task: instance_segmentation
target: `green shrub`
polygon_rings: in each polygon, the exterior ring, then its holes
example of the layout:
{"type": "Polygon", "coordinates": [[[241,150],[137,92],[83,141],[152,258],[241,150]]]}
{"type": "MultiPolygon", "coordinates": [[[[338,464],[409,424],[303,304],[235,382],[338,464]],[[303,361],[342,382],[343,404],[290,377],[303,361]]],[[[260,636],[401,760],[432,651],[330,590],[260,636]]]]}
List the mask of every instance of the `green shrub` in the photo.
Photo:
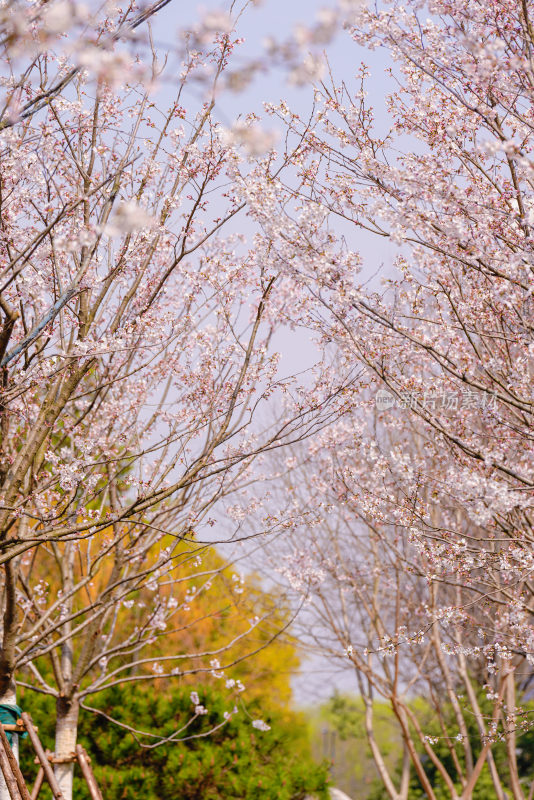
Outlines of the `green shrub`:
{"type": "MultiPolygon", "coordinates": [[[[186,741],[169,742],[150,749],[142,748],[133,735],[97,715],[81,711],[78,741],[87,749],[105,800],[191,800],[303,800],[309,793],[319,798],[327,798],[328,771],[326,764],[319,765],[312,760],[308,745],[305,722],[298,714],[279,711],[261,712],[257,700],[246,709],[252,717],[262,717],[272,728],[267,731],[256,730],[242,707],[219,729],[207,736],[200,735],[223,721],[225,711],[229,710],[227,696],[209,686],[198,690],[201,702],[208,710],[207,714],[197,717],[181,735],[198,736],[186,741]]],[[[152,686],[114,687],[99,695],[98,707],[107,714],[139,730],[149,730],[162,736],[171,736],[190,716],[192,706],[190,697],[191,687],[160,693],[152,686]]],[[[34,718],[44,745],[53,748],[54,705],[50,698],[28,693],[22,703],[34,718]]],[[[21,765],[26,775],[35,774],[31,744],[23,742],[21,746],[21,765]]],[[[75,788],[76,800],[89,800],[89,794],[79,776],[75,788]]],[[[153,743],[153,739],[139,738],[144,744],[153,743]]],[[[43,800],[51,795],[42,793],[43,800]]]]}

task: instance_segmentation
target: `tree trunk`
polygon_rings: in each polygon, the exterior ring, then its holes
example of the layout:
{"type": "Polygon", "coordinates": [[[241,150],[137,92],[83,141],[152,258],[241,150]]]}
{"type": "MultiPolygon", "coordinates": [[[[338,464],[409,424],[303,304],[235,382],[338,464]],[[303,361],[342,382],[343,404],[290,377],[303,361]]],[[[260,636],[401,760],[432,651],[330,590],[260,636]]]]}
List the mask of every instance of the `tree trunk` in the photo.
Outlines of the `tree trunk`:
{"type": "MultiPolygon", "coordinates": [[[[68,699],[60,696],[57,701],[57,712],[55,746],[55,758],[63,758],[74,757],[76,744],[79,707],[77,699],[68,699]]],[[[72,800],[73,792],[73,783],[74,761],[55,764],[55,774],[65,800],[72,800]]]]}
{"type": "MultiPolygon", "coordinates": [[[[0,695],[0,704],[16,705],[17,700],[16,693],[16,685],[14,680],[10,680],[7,688],[3,695],[0,695]]],[[[2,773],[0,770],[0,800],[10,800],[10,795],[2,773]]],[[[19,761],[19,735],[14,734],[12,738],[12,749],[16,759],[19,761]]]]}
{"type": "MultiPolygon", "coordinates": [[[[75,758],[79,704],[75,696],[72,682],[73,674],[73,644],[69,636],[72,625],[68,617],[61,629],[65,639],[61,647],[61,655],[60,666],[63,685],[63,694],[57,698],[56,709],[56,725],[55,754],[56,758],[75,758]]],[[[65,606],[65,612],[69,615],[72,611],[72,594],[74,583],[74,566],[75,550],[73,542],[66,542],[62,567],[62,575],[63,591],[67,599],[65,606]]],[[[55,774],[65,800],[72,800],[73,786],[74,761],[67,761],[55,765],[55,774]]]]}

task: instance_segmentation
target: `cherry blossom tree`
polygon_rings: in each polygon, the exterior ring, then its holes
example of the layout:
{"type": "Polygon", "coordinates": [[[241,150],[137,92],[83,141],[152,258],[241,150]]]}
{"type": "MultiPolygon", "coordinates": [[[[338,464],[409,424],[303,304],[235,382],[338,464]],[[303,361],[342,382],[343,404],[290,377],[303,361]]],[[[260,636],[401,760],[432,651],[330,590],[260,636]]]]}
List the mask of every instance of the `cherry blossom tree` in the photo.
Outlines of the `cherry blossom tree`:
{"type": "MultiPolygon", "coordinates": [[[[368,392],[355,398],[355,409],[377,405],[373,423],[357,414],[329,445],[336,455],[345,436],[350,443],[337,477],[323,492],[348,493],[352,514],[363,517],[370,542],[366,563],[382,586],[379,594],[389,613],[384,632],[396,653],[415,597],[424,613],[414,635],[424,636],[446,693],[470,676],[493,673],[494,709],[509,753],[510,783],[496,795],[526,796],[513,768],[520,673],[530,672],[533,659],[532,514],[532,351],[532,243],[533,165],[532,158],[533,28],[528,4],[503,1],[436,3],[345,4],[350,33],[361,47],[381,48],[391,61],[392,90],[387,100],[392,127],[379,133],[369,97],[372,84],[365,66],[355,76],[315,76],[312,118],[301,119],[285,103],[267,110],[287,126],[288,146],[299,180],[279,178],[268,209],[254,202],[254,189],[248,184],[249,201],[286,274],[308,289],[307,322],[338,354],[338,362],[366,365],[368,392]],[[374,237],[387,239],[398,248],[394,271],[369,285],[369,272],[360,272],[365,259],[357,248],[374,237]],[[438,655],[446,648],[453,654],[455,677],[451,685],[438,655]],[[435,638],[449,616],[460,631],[447,642],[435,638]],[[391,541],[402,555],[381,566],[384,544],[391,541]],[[402,613],[397,618],[386,594],[398,587],[402,613]],[[411,592],[413,563],[425,593],[411,592]],[[368,533],[385,524],[392,526],[390,538],[368,533]]],[[[345,634],[342,599],[327,620],[345,634]]],[[[490,748],[492,714],[480,730],[483,749],[490,748]]],[[[364,606],[362,629],[374,625],[375,605],[364,606]]],[[[358,656],[358,674],[370,674],[363,651],[369,644],[363,641],[358,656]]],[[[386,667],[375,653],[374,681],[384,681],[386,667]]],[[[468,798],[474,787],[469,777],[457,794],[468,798]]],[[[408,755],[416,763],[398,711],[408,755]]],[[[311,571],[319,568],[304,545],[311,571]]]]}
{"type": "MultiPolygon", "coordinates": [[[[532,670],[523,654],[495,637],[495,615],[506,600],[502,592],[487,593],[488,575],[473,562],[469,575],[456,569],[454,548],[447,553],[448,570],[445,566],[445,547],[440,541],[440,530],[463,530],[474,552],[476,543],[485,539],[460,506],[442,506],[430,497],[432,529],[426,531],[437,543],[424,549],[409,541],[404,510],[404,480],[408,456],[416,457],[418,437],[414,429],[409,436],[404,423],[384,430],[370,412],[368,421],[376,439],[366,434],[363,413],[356,419],[346,419],[322,435],[299,465],[289,472],[286,489],[292,509],[302,509],[300,519],[293,510],[293,531],[272,545],[272,570],[288,587],[295,604],[305,607],[295,629],[305,649],[354,678],[354,687],[364,702],[365,730],[378,773],[388,797],[403,800],[413,788],[413,776],[429,798],[440,797],[440,790],[455,798],[489,795],[501,798],[529,795],[516,758],[520,735],[531,726],[529,711],[521,706],[521,697],[531,681],[532,670]],[[390,704],[404,750],[401,771],[392,770],[375,734],[375,710],[385,701],[390,704]],[[397,470],[390,469],[393,450],[397,453],[397,470]],[[444,789],[429,779],[429,767],[444,789]]],[[[491,576],[496,583],[498,576],[494,568],[491,576]]]]}
{"type": "MultiPolygon", "coordinates": [[[[300,302],[301,287],[281,274],[268,242],[258,237],[250,247],[234,222],[245,207],[241,176],[249,170],[270,191],[269,167],[275,157],[264,138],[265,156],[251,164],[250,155],[258,156],[258,136],[250,138],[244,129],[225,132],[216,117],[216,98],[238,40],[232,24],[241,11],[233,3],[232,14],[210,14],[181,37],[176,71],[153,44],[147,22],[167,1],[121,9],[106,4],[92,17],[81,4],[59,0],[50,4],[7,3],[1,12],[3,54],[0,187],[0,245],[2,256],[0,355],[2,382],[0,413],[0,562],[3,566],[3,633],[0,660],[0,699],[15,702],[15,670],[26,665],[42,689],[58,695],[58,753],[70,751],[75,740],[81,679],[90,672],[93,690],[123,671],[119,658],[153,664],[153,654],[144,652],[185,601],[179,590],[191,577],[183,548],[221,500],[237,494],[258,477],[262,453],[305,439],[322,428],[344,403],[337,378],[321,363],[300,382],[280,376],[272,339],[300,302]],[[146,609],[142,624],[117,628],[120,611],[135,593],[153,588],[159,600],[146,609]],[[61,593],[42,606],[42,565],[53,556],[59,569],[61,593]],[[36,661],[46,653],[52,657],[56,687],[47,686],[36,661]],[[172,79],[174,98],[163,101],[157,89],[172,79]],[[96,597],[90,583],[98,577],[101,593],[96,597]]],[[[58,765],[65,797],[72,795],[71,766],[58,765]]]]}
{"type": "MultiPolygon", "coordinates": [[[[423,443],[420,454],[406,455],[405,513],[411,513],[421,485],[428,489],[428,497],[466,509],[472,523],[483,529],[483,541],[463,547],[464,528],[440,531],[444,554],[457,551],[457,567],[469,575],[474,555],[490,580],[492,564],[527,577],[531,568],[531,247],[530,226],[531,182],[529,95],[530,20],[524,7],[497,1],[489,11],[469,2],[454,8],[438,3],[431,7],[436,19],[421,20],[419,6],[360,12],[355,36],[360,42],[386,45],[398,61],[399,90],[390,99],[396,127],[385,140],[372,137],[372,118],[363,90],[353,97],[348,87],[318,86],[315,125],[306,127],[283,106],[277,111],[303,142],[297,152],[302,164],[299,199],[308,193],[316,209],[293,221],[278,238],[280,252],[317,297],[316,328],[338,344],[345,358],[355,358],[367,365],[373,387],[386,389],[377,399],[378,409],[399,406],[411,432],[416,421],[423,443]],[[399,243],[398,278],[385,281],[384,291],[365,291],[354,268],[359,256],[349,252],[343,262],[323,221],[333,215],[399,243]],[[412,136],[413,149],[403,152],[395,149],[395,132],[412,136]],[[501,69],[501,55],[507,59],[507,70],[501,69]]],[[[529,581],[519,580],[520,590],[509,597],[525,611],[523,634],[516,632],[513,644],[527,655],[532,652],[529,581]]],[[[415,515],[410,536],[421,548],[432,547],[429,509],[415,515]]]]}

